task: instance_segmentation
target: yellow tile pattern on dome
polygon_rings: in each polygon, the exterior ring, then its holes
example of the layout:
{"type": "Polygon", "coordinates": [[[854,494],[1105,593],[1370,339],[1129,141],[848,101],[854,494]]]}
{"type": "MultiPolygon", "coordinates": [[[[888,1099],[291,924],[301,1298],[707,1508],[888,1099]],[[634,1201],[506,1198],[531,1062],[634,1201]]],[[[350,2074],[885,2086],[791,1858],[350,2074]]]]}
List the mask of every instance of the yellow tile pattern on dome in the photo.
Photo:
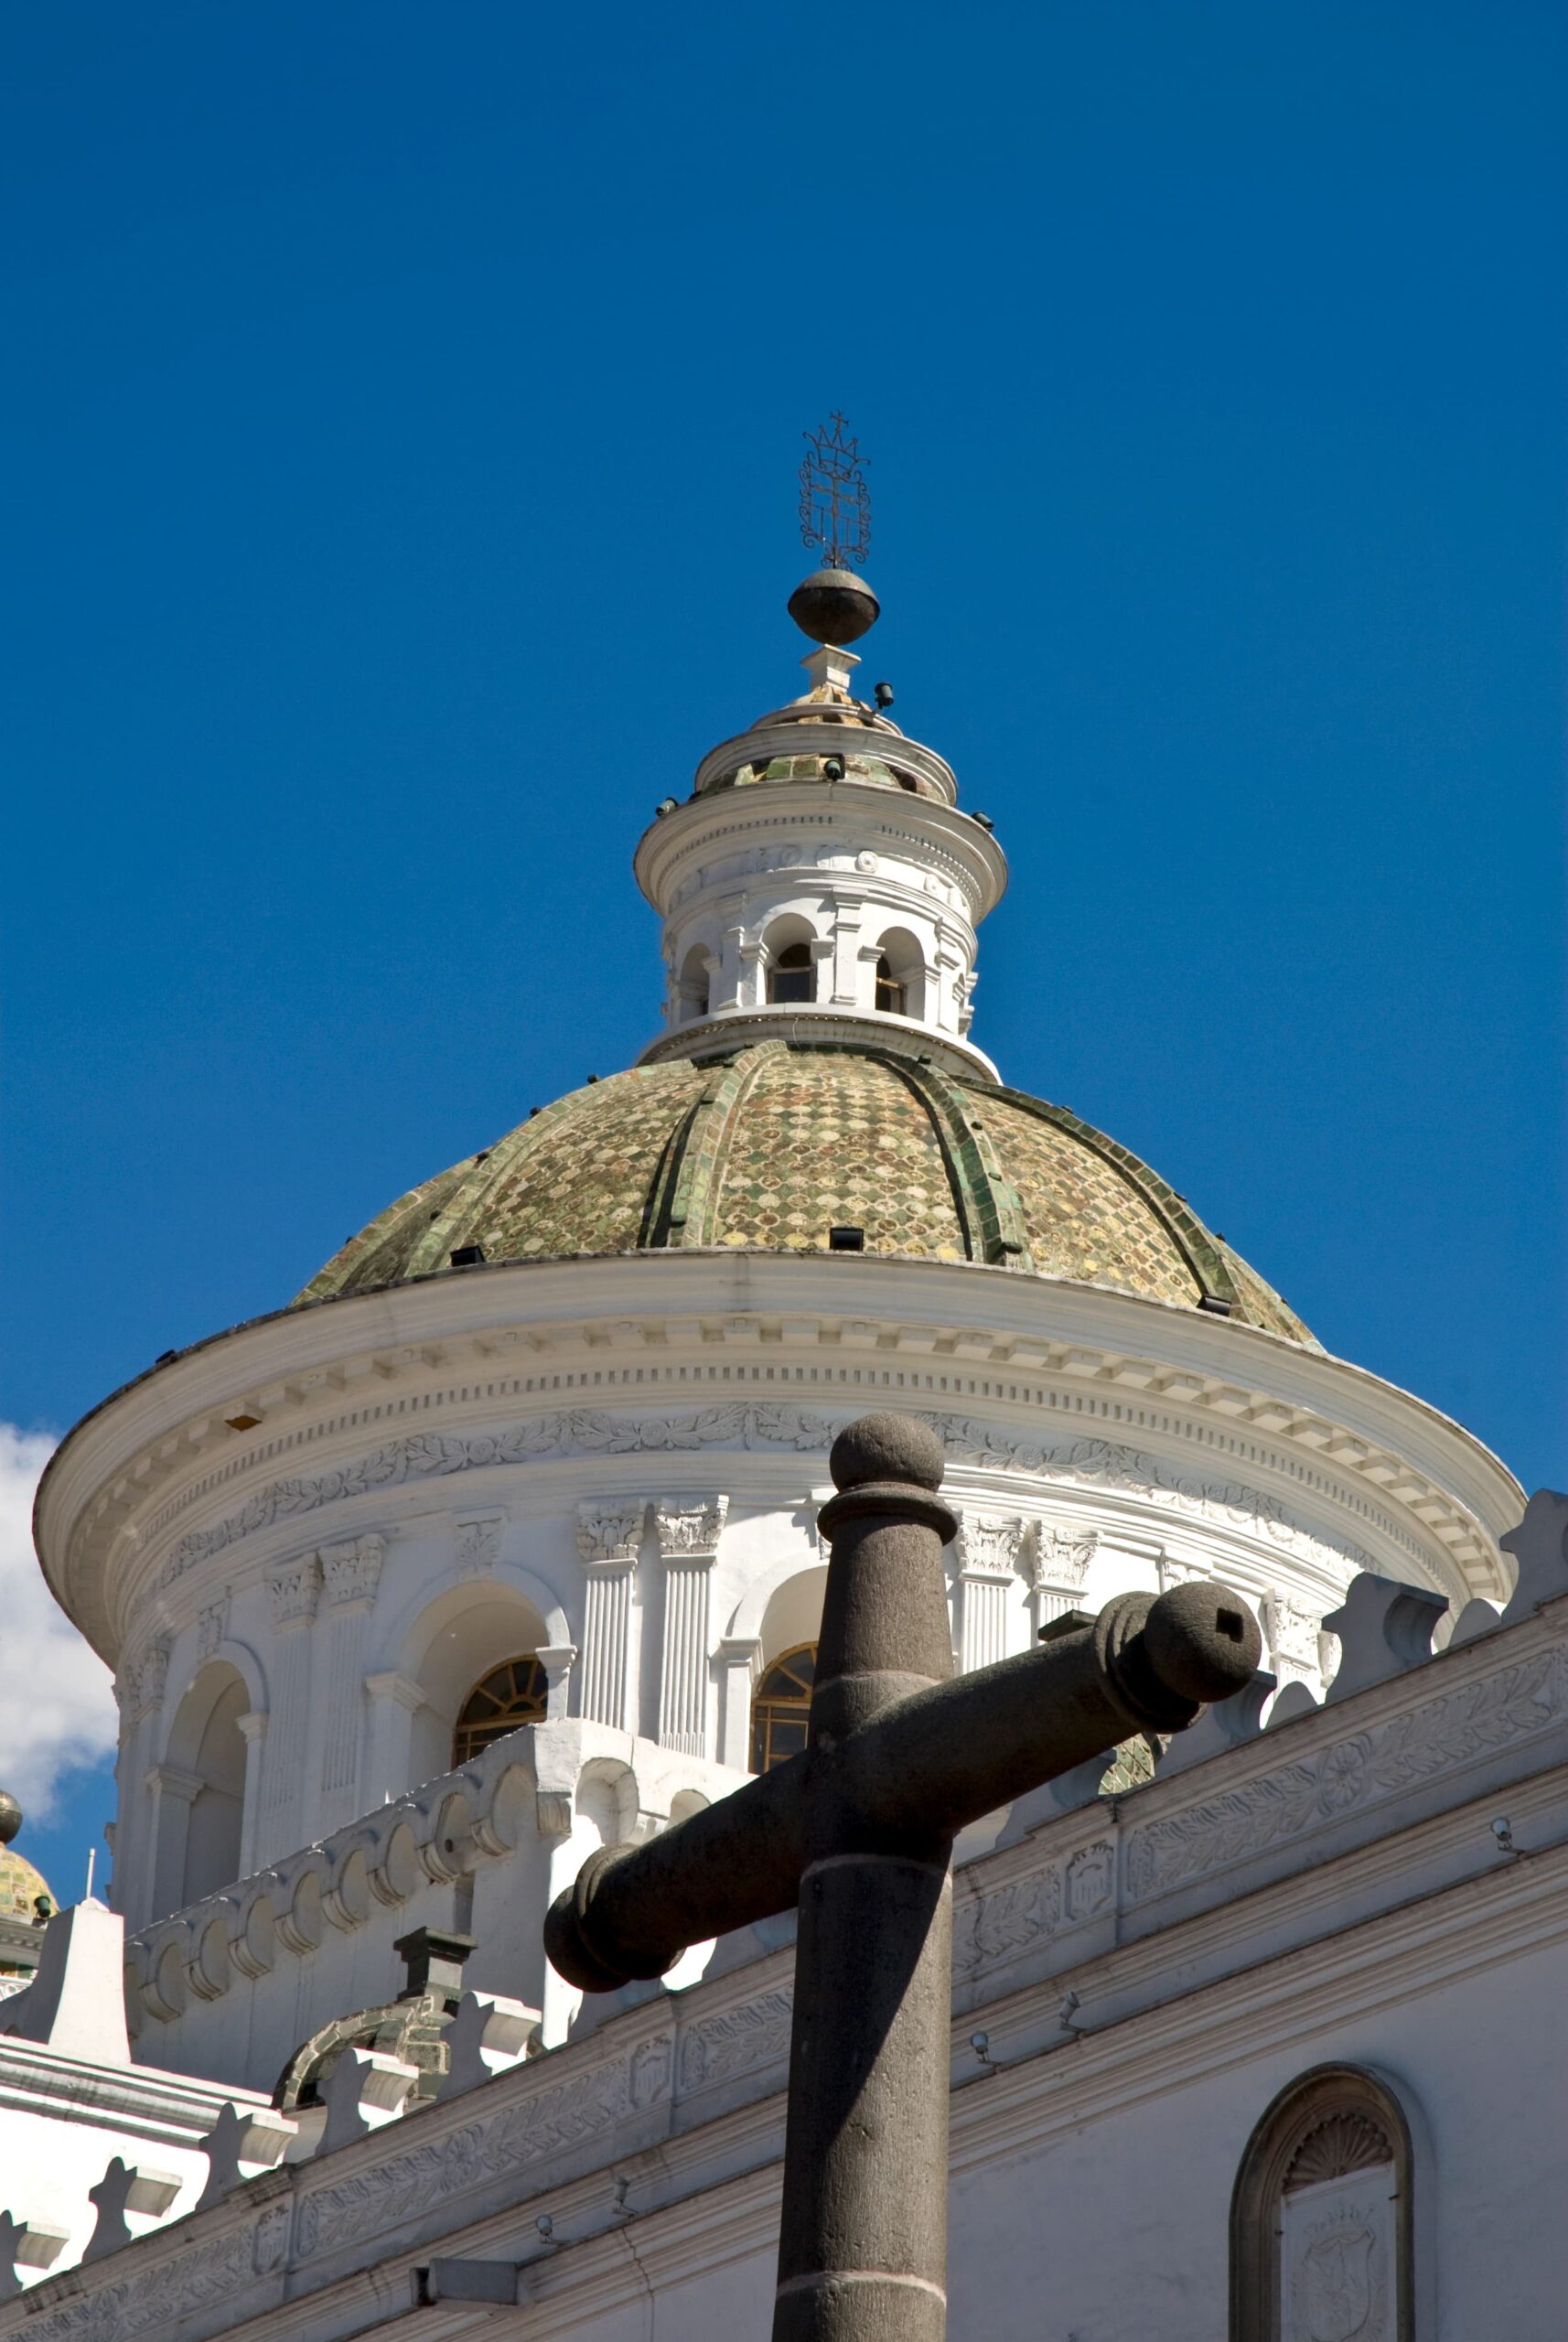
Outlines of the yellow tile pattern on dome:
{"type": "Polygon", "coordinates": [[[1040,1273],[1112,1286],[1146,1297],[1195,1308],[1200,1296],[1197,1282],[1166,1226],[1122,1174],[1081,1141],[999,1098],[972,1087],[968,1092],[1019,1193],[1035,1268],[1040,1273]]]}
{"type": "Polygon", "coordinates": [[[47,1881],[31,1863],[10,1848],[0,1848],[0,1918],[32,1921],[35,1916],[35,1899],[40,1896],[48,1896],[52,1904],[53,1896],[47,1881]]]}
{"type": "Polygon", "coordinates": [[[832,1225],[862,1226],[865,1250],[961,1261],[969,1256],[940,1144],[928,1111],[898,1074],[878,1060],[844,1052],[791,1050],[772,1055],[758,1069],[724,1159],[712,1219],[721,1244],[826,1251],[832,1225]]]}
{"type": "Polygon", "coordinates": [[[664,1152],[685,1112],[702,1092],[707,1076],[686,1060],[627,1071],[570,1096],[497,1148],[498,1172],[467,1210],[461,1229],[446,1230],[453,1245],[479,1242],[491,1261],[635,1251],[639,1241],[649,1191],[664,1152]]]}

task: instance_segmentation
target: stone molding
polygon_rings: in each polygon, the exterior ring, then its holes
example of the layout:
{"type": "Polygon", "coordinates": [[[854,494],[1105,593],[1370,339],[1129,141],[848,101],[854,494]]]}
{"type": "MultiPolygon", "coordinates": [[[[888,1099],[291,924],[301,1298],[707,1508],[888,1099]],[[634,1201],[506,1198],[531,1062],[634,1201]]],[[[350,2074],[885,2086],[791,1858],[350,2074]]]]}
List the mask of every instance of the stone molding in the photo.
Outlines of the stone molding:
{"type": "MultiPolygon", "coordinates": [[[[1178,1349],[1206,1362],[1190,1370],[1137,1351],[1150,1317],[1174,1315],[1125,1295],[1060,1287],[1058,1304],[1087,1329],[1109,1319],[1128,1348],[1006,1332],[959,1338],[947,1324],[869,1316],[863,1326],[791,1312],[787,1338],[806,1362],[785,1376],[825,1398],[866,1403],[875,1389],[894,1405],[952,1404],[960,1393],[1135,1428],[1155,1423],[1189,1444],[1310,1489],[1335,1512],[1362,1516],[1390,1545],[1378,1566],[1409,1577],[1394,1552],[1418,1563],[1414,1575],[1464,1574],[1469,1591],[1501,1599],[1508,1589],[1491,1509],[1485,1523],[1426,1468],[1404,1461],[1387,1402],[1412,1411],[1418,1445],[1441,1421],[1362,1371],[1297,1351],[1254,1329],[1226,1328],[1224,1368],[1262,1376],[1263,1386],[1238,1384],[1207,1365],[1217,1329],[1174,1313],[1178,1349]],[[1345,1378],[1353,1406],[1366,1396],[1377,1430],[1350,1429],[1334,1413],[1326,1377],[1345,1378]],[[854,1334],[855,1346],[898,1352],[897,1363],[844,1370],[832,1355],[854,1334]],[[1267,1387],[1279,1373],[1299,1395],[1281,1400],[1267,1387]]],[[[112,1560],[129,1568],[185,1509],[259,1465],[372,1423],[513,1393],[635,1391],[714,1382],[713,1366],[669,1361],[675,1342],[731,1341],[725,1305],[714,1324],[690,1316],[628,1317],[620,1301],[610,1350],[639,1348],[647,1363],[604,1364],[604,1326],[592,1318],[551,1325],[542,1336],[518,1327],[362,1351],[332,1365],[326,1382],[351,1393],[348,1409],[327,1413],[295,1381],[266,1386],[267,1428],[257,1439],[235,1440],[210,1409],[188,1423],[172,1414],[139,1454],[124,1456],[70,1522],[69,1558],[59,1550],[53,1518],[69,1502],[59,1471],[46,1489],[41,1528],[51,1576],[74,1607],[83,1574],[112,1560]],[[597,1360],[582,1372],[509,1373],[509,1351],[521,1363],[539,1348],[597,1360]],[[461,1363],[478,1385],[426,1388],[430,1368],[461,1363]]],[[[881,1281],[923,1287],[950,1279],[938,1264],[874,1263],[881,1281]]],[[[274,1348],[293,1321],[283,1313],[224,1340],[274,1348]]],[[[1463,1477],[1480,1467],[1487,1503],[1500,1468],[1480,1450],[1456,1458],[1463,1477]]],[[[442,1280],[440,1291],[411,1288],[408,1302],[428,1312],[453,1301],[442,1280]]],[[[185,1540],[165,1565],[166,1585],[199,1556],[185,1540]]],[[[1001,1273],[969,1264],[961,1273],[983,1307],[982,1279],[1001,1273]]],[[[758,1369],[724,1361],[719,1381],[756,1379],[758,1369]]],[[[554,1264],[515,1272],[553,1292],[554,1264]]],[[[669,1266],[652,1254],[634,1263],[638,1273],[669,1266]]],[[[351,1304],[357,1324],[372,1306],[351,1304]]]]}
{"type": "MultiPolygon", "coordinates": [[[[226,1520],[181,1538],[161,1570],[157,1585],[166,1586],[197,1563],[281,1522],[305,1518],[333,1503],[418,1481],[554,1457],[696,1452],[712,1447],[826,1451],[839,1425],[835,1419],[788,1406],[743,1400],[671,1415],[627,1416],[572,1408],[478,1434],[425,1433],[392,1440],[317,1477],[273,1482],[226,1520]]],[[[1027,1475],[1047,1482],[1123,1489],[1153,1504],[1262,1535],[1285,1552],[1308,1544],[1316,1562],[1327,1552],[1353,1569],[1369,1568],[1371,1557],[1351,1542],[1301,1529],[1277,1499],[1230,1478],[1180,1467],[1119,1441],[1094,1437],[1058,1438],[1029,1434],[969,1417],[912,1405],[940,1431],[951,1464],[1027,1475]]],[[[306,1564],[282,1563],[277,1575],[306,1564]]]]}

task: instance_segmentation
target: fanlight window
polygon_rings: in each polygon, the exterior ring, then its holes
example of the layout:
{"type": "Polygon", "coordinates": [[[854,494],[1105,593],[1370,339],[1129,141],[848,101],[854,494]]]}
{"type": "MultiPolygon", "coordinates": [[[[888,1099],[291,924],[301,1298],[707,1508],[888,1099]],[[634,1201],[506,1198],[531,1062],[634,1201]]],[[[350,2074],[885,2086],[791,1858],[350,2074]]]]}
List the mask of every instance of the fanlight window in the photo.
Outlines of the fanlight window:
{"type": "Polygon", "coordinates": [[[877,960],[875,974],[875,1006],[878,1012],[904,1015],[907,1012],[907,986],[897,979],[887,956],[884,954],[877,960]]]}
{"type": "Polygon", "coordinates": [[[543,1722],[546,1716],[547,1681],[543,1667],[535,1654],[528,1653],[509,1660],[488,1673],[471,1691],[459,1712],[455,1731],[453,1762],[456,1767],[467,1762],[499,1738],[527,1724],[543,1722]]]}
{"type": "Polygon", "coordinates": [[[814,1681],[816,1644],[805,1644],[783,1655],[765,1671],[753,1702],[752,1770],[759,1775],[805,1749],[809,1710],[814,1681]]]}
{"type": "Polygon", "coordinates": [[[768,996],[770,1003],[810,1003],[813,996],[813,975],[811,946],[805,942],[798,942],[783,947],[775,960],[768,974],[768,996]]]}

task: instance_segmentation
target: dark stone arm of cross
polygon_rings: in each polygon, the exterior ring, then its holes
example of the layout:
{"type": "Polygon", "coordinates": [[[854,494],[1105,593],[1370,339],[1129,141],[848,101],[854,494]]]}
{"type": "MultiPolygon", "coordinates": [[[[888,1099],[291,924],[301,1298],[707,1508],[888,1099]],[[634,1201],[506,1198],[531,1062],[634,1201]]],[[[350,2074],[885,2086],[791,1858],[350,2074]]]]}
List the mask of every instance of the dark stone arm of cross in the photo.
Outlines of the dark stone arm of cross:
{"type": "Polygon", "coordinates": [[[545,1950],[564,1978],[595,1992],[663,1973],[688,1946],[800,1904],[775,2342],[939,2342],[944,2331],[951,1841],[966,1824],[1144,1729],[1173,1733],[1249,1681],[1262,1655],[1257,1626],[1242,1600],[1219,1585],[1190,1583],[1155,1599],[1137,1593],[1116,1598],[1093,1620],[1020,1656],[954,1680],[941,1551],[956,1524],[939,1495],[944,1456],[934,1431],[912,1417],[865,1417],[836,1440],[830,1463],[837,1491],[820,1516],[832,1547],[806,1751],[639,1848],[597,1851],[546,1918],[545,1950]]]}

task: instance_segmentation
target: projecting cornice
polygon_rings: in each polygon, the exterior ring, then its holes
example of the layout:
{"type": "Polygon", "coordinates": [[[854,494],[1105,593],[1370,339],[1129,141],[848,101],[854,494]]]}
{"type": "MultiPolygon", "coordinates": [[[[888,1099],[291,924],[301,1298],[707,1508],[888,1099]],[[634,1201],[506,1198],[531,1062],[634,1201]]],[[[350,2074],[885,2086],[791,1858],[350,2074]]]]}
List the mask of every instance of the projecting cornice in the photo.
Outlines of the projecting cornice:
{"type": "Polygon", "coordinates": [[[1509,1581],[1496,1542],[1522,1511],[1522,1492],[1498,1461],[1459,1426],[1373,1375],[1250,1327],[1107,1290],[981,1267],[857,1254],[806,1259],[716,1251],[463,1271],[253,1321],[163,1364],[106,1402],[66,1439],[45,1477],[36,1518],[47,1574],[69,1611],[106,1657],[117,1657],[130,1594],[156,1585],[183,1539],[267,1512],[269,1490],[295,1485],[351,1492],[365,1458],[411,1438],[467,1442],[455,1472],[482,1474],[498,1432],[532,1423],[555,1427],[523,1435],[559,1460],[616,1444],[596,1434],[575,1451],[567,1418],[588,1413],[627,1428],[631,1449],[768,1446],[721,1414],[745,1403],[818,1418],[777,1445],[780,1456],[823,1445],[841,1417],[883,1402],[972,1423],[968,1441],[1004,1469],[1037,1470],[1068,1441],[1096,1440],[1300,1503],[1339,1524],[1341,1547],[1380,1551],[1387,1571],[1498,1598],[1509,1581]]]}

